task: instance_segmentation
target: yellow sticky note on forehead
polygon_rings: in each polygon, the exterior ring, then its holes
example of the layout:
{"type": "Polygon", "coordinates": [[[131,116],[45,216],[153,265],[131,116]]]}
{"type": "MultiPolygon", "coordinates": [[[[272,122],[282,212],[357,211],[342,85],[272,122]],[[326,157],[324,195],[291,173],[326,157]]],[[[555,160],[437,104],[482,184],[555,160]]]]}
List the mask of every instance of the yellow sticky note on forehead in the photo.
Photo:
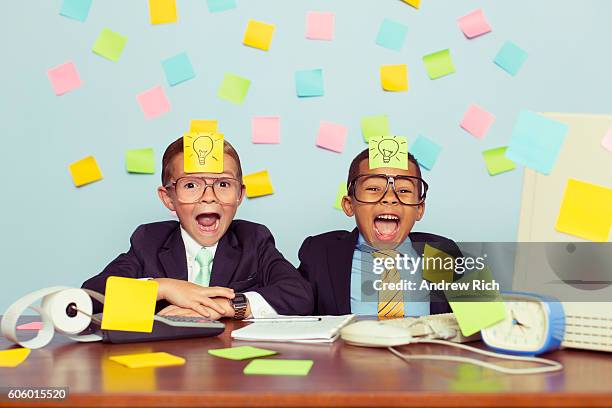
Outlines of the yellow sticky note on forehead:
{"type": "Polygon", "coordinates": [[[157,297],[158,283],[152,280],[142,280],[112,276],[107,279],[106,286],[102,323],[101,328],[105,330],[114,330],[140,332],[146,332],[150,333],[152,331],[157,297]]]}
{"type": "Polygon", "coordinates": [[[194,132],[183,135],[184,151],[184,169],[185,173],[222,173],[224,170],[224,135],[219,133],[211,133],[194,132]]]}
{"type": "Polygon", "coordinates": [[[399,136],[382,136],[378,137],[373,137],[369,139],[369,169],[382,168],[396,168],[406,170],[408,170],[408,145],[407,138],[399,136]]]}
{"type": "Polygon", "coordinates": [[[204,133],[217,133],[218,128],[218,124],[217,120],[191,120],[189,132],[191,133],[195,133],[199,132],[204,133]]]}

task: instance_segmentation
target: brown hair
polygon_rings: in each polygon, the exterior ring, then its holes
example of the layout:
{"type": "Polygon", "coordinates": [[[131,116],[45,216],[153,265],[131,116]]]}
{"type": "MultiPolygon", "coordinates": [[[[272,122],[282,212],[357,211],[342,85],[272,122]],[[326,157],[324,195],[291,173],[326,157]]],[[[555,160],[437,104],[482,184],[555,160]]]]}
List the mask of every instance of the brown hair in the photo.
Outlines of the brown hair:
{"type": "MultiPolygon", "coordinates": [[[[162,174],[161,172],[162,185],[166,185],[170,182],[171,174],[171,160],[178,154],[184,152],[183,137],[180,137],[168,146],[165,151],[162,160],[162,174]]],[[[241,162],[238,153],[230,143],[226,140],[224,140],[224,149],[223,147],[224,154],[228,155],[235,160],[238,168],[238,180],[242,183],[242,173],[241,162]]]]}
{"type": "MultiPolygon", "coordinates": [[[[358,176],[360,163],[364,160],[369,160],[369,149],[365,149],[356,156],[351,163],[349,170],[347,182],[347,188],[351,182],[354,178],[358,176]]],[[[408,153],[408,161],[413,163],[416,167],[416,173],[419,178],[422,178],[421,173],[420,167],[415,157],[410,153],[408,153]]]]}

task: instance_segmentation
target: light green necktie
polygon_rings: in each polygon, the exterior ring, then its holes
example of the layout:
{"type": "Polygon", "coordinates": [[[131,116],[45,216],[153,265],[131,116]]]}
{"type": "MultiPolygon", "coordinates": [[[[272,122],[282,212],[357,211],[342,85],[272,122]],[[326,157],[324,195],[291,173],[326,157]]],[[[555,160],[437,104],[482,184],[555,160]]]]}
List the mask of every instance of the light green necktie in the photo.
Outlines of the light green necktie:
{"type": "Polygon", "coordinates": [[[213,256],[212,252],[205,247],[202,247],[198,253],[195,258],[196,261],[199,265],[199,271],[195,278],[194,283],[198,284],[202,286],[209,286],[211,274],[211,264],[213,260],[213,256]]]}

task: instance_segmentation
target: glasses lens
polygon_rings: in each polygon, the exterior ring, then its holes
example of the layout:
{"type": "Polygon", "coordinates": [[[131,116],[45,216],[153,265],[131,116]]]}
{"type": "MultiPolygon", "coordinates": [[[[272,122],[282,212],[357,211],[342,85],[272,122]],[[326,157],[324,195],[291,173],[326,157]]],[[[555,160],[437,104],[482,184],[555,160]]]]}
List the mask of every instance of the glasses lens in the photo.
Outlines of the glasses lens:
{"type": "Polygon", "coordinates": [[[241,188],[240,182],[234,179],[216,179],[213,186],[215,194],[219,201],[226,204],[235,203],[240,198],[240,194],[241,188]]]}
{"type": "Polygon", "coordinates": [[[416,178],[394,178],[395,190],[400,202],[404,204],[411,205],[417,205],[421,203],[424,197],[425,188],[421,180],[416,178]]]}
{"type": "Polygon", "coordinates": [[[359,201],[367,203],[376,203],[383,198],[387,185],[387,178],[383,176],[368,176],[357,178],[355,182],[355,198],[359,201]]]}
{"type": "MultiPolygon", "coordinates": [[[[206,185],[206,180],[201,178],[193,177],[185,177],[179,179],[176,183],[175,188],[178,200],[183,203],[193,203],[197,202],[202,198],[206,185]]],[[[227,204],[235,203],[240,198],[241,186],[240,182],[236,180],[227,178],[216,179],[212,185],[215,196],[220,203],[227,204]]]]}
{"type": "MultiPolygon", "coordinates": [[[[359,177],[355,180],[354,191],[355,197],[358,201],[366,203],[377,203],[382,200],[387,189],[387,182],[388,178],[385,176],[374,175],[370,176],[363,176],[359,177]]],[[[410,177],[394,177],[395,194],[401,203],[407,205],[417,205],[422,203],[425,197],[426,191],[426,187],[424,183],[421,179],[410,177]]],[[[391,190],[391,185],[388,189],[391,190]]]]}

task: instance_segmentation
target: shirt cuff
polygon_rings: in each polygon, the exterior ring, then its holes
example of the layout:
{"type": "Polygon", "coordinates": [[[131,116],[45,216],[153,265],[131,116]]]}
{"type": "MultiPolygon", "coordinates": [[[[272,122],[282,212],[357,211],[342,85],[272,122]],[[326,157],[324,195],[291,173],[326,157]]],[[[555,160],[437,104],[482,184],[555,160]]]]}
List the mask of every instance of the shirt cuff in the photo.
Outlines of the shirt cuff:
{"type": "Polygon", "coordinates": [[[245,292],[244,294],[248,301],[250,306],[251,312],[251,316],[245,316],[245,318],[256,318],[275,317],[279,315],[272,306],[264,299],[262,295],[257,292],[251,291],[249,292],[245,292]]]}

